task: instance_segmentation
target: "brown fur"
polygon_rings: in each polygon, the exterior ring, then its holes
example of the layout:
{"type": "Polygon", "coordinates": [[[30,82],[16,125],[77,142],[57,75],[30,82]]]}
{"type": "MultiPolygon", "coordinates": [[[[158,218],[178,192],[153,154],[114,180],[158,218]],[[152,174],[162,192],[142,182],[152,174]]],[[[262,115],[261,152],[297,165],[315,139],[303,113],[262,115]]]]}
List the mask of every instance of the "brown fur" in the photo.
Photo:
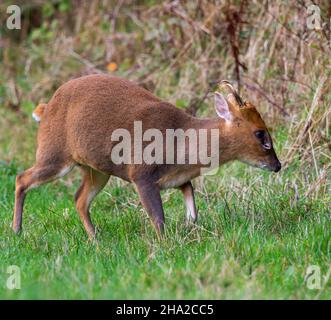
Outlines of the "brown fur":
{"type": "Polygon", "coordinates": [[[142,203],[151,217],[158,232],[163,231],[164,217],[160,195],[160,189],[171,187],[180,187],[187,199],[187,204],[195,210],[193,191],[190,180],[199,175],[202,165],[177,165],[145,165],[116,165],[112,163],[110,155],[114,144],[110,138],[113,131],[119,128],[128,129],[133,136],[133,121],[143,121],[143,131],[155,127],[164,133],[166,129],[193,128],[220,129],[220,164],[233,160],[240,160],[255,165],[262,161],[271,167],[278,161],[273,149],[267,152],[261,148],[253,133],[257,129],[267,130],[265,124],[256,110],[251,104],[246,104],[244,108],[239,108],[235,101],[229,97],[230,106],[235,117],[234,123],[228,124],[222,119],[199,119],[191,116],[170,104],[162,101],[151,93],[127,80],[103,75],[91,75],[69,81],[60,87],[55,93],[46,108],[42,108],[42,117],[38,134],[38,146],[36,156],[36,164],[30,169],[17,176],[13,229],[18,232],[21,227],[23,205],[25,194],[31,188],[65,175],[76,165],[80,165],[84,175],[83,183],[76,194],[76,206],[88,234],[93,237],[95,232],[89,216],[89,207],[92,200],[108,181],[109,176],[113,175],[134,183],[140,196],[142,203]]]}

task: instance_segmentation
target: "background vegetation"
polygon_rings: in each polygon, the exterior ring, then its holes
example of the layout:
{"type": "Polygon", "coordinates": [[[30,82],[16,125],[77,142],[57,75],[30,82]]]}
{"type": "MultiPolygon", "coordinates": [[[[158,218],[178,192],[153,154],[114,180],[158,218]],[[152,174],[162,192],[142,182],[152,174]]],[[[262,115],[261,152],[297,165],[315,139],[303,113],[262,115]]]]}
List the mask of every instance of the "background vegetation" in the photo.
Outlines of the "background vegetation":
{"type": "Polygon", "coordinates": [[[308,1],[246,1],[159,1],[61,0],[56,1],[15,1],[22,9],[22,30],[8,30],[5,23],[8,16],[6,9],[12,1],[2,1],[0,8],[1,37],[0,46],[0,298],[7,298],[263,298],[289,299],[331,298],[330,281],[322,281],[321,290],[309,290],[304,282],[308,265],[318,265],[325,276],[330,268],[330,124],[331,82],[330,77],[331,5],[329,1],[314,1],[321,9],[322,30],[308,30],[306,22],[308,1]],[[200,117],[213,115],[212,93],[218,80],[229,79],[236,84],[244,97],[257,105],[272,132],[283,167],[279,174],[272,174],[237,163],[224,166],[216,177],[200,178],[195,181],[200,221],[193,227],[184,226],[184,202],[178,191],[170,190],[163,193],[167,223],[166,237],[162,243],[158,242],[149,221],[132,186],[113,178],[92,207],[94,221],[100,231],[97,244],[89,243],[74,208],[73,195],[79,184],[79,174],[75,172],[65,179],[32,191],[26,200],[23,235],[15,237],[10,228],[13,210],[15,174],[33,164],[37,127],[30,115],[37,103],[48,101],[58,86],[70,79],[89,73],[109,73],[135,81],[164,99],[200,117]],[[22,282],[20,291],[6,289],[7,268],[10,264],[21,267],[22,282]]]}

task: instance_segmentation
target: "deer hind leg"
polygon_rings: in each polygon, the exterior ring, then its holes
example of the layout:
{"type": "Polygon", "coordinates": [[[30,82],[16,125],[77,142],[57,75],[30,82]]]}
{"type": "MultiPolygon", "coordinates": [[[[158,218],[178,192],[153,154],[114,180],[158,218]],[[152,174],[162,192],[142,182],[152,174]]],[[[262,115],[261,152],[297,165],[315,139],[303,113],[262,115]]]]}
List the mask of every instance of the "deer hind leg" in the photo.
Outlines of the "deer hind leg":
{"type": "Polygon", "coordinates": [[[57,162],[59,163],[38,164],[18,175],[16,178],[15,202],[14,211],[13,223],[12,227],[15,233],[17,233],[21,230],[23,209],[25,197],[28,191],[34,188],[46,183],[54,180],[58,178],[62,177],[71,171],[75,164],[73,163],[57,162]]]}
{"type": "Polygon", "coordinates": [[[75,195],[75,200],[76,208],[79,214],[89,238],[95,238],[95,228],[92,223],[90,216],[89,209],[93,200],[96,196],[104,187],[107,183],[109,179],[109,176],[103,174],[91,168],[87,167],[81,167],[83,174],[83,180],[78,190],[75,195]]]}

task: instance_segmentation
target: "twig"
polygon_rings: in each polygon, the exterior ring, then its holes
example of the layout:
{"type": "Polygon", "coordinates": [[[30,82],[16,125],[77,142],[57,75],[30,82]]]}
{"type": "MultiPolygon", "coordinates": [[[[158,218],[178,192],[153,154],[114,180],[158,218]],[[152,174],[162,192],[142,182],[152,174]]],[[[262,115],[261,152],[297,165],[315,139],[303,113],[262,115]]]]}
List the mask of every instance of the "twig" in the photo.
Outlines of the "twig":
{"type": "Polygon", "coordinates": [[[244,81],[244,85],[250,90],[255,91],[261,96],[265,98],[270,104],[274,106],[281,111],[284,115],[289,116],[288,112],[281,106],[275,102],[264,92],[263,88],[260,88],[248,83],[244,81]]]}

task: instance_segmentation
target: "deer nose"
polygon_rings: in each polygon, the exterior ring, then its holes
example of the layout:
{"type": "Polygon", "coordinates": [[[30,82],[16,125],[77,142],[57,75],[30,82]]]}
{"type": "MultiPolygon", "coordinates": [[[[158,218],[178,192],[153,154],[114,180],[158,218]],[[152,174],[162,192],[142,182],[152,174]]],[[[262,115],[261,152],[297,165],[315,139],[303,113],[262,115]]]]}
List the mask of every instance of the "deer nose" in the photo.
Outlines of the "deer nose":
{"type": "Polygon", "coordinates": [[[272,171],[276,172],[279,172],[281,169],[281,164],[278,160],[274,166],[274,170],[272,171]]]}

